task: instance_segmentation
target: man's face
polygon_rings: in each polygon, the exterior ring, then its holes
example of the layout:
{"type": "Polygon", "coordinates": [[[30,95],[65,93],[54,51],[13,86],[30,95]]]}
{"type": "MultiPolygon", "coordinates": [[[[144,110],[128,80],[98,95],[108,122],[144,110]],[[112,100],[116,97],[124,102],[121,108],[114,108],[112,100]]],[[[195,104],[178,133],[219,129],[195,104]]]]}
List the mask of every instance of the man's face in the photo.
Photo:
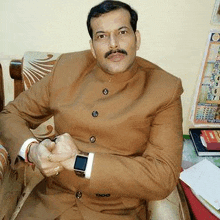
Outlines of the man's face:
{"type": "Polygon", "coordinates": [[[99,17],[91,19],[91,27],[93,31],[93,38],[90,42],[91,50],[94,56],[97,60],[98,65],[105,71],[111,74],[120,73],[125,71],[129,69],[132,65],[134,61],[136,56],[136,52],[139,48],[140,44],[140,34],[137,30],[135,34],[130,23],[130,13],[126,10],[122,9],[118,9],[104,14],[99,17]]]}

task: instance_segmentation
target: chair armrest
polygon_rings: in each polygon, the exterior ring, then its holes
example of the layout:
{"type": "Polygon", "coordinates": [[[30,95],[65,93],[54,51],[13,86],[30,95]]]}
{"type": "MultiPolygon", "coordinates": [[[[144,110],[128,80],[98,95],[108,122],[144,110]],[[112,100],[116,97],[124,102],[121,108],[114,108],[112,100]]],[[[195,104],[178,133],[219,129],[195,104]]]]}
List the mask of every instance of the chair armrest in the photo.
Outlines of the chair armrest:
{"type": "Polygon", "coordinates": [[[0,63],[0,110],[1,112],[3,108],[5,103],[4,93],[4,89],[3,76],[2,67],[0,63]]]}
{"type": "Polygon", "coordinates": [[[17,205],[17,202],[20,197],[21,193],[22,193],[24,176],[24,167],[21,167],[17,170],[12,170],[12,169],[9,162],[8,155],[7,151],[5,149],[1,144],[0,147],[0,219],[10,219],[11,215],[12,215],[17,205]]]}
{"type": "Polygon", "coordinates": [[[5,148],[1,145],[0,146],[0,185],[3,180],[6,169],[8,165],[8,153],[5,148]]]}
{"type": "Polygon", "coordinates": [[[163,220],[167,220],[167,219],[171,220],[175,220],[179,219],[184,220],[189,220],[191,219],[187,203],[185,197],[184,193],[179,182],[177,186],[169,196],[162,200],[154,201],[150,201],[148,204],[148,215],[150,220],[154,220],[156,219],[163,220]]]}
{"type": "Polygon", "coordinates": [[[177,186],[178,193],[180,198],[181,204],[181,208],[180,206],[182,214],[185,217],[182,219],[189,220],[191,219],[191,217],[188,204],[186,198],[184,191],[180,182],[180,181],[179,179],[177,186]]]}

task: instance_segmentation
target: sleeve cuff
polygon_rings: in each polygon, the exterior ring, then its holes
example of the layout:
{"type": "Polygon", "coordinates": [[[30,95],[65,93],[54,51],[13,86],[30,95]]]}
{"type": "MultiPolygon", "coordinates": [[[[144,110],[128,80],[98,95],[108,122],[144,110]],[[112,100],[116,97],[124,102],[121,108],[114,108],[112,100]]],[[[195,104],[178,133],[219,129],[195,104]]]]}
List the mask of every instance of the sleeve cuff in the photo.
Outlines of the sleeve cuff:
{"type": "Polygon", "coordinates": [[[33,142],[34,142],[38,141],[34,138],[29,138],[31,139],[27,139],[23,144],[21,147],[21,148],[18,155],[21,156],[25,161],[25,156],[26,150],[29,144],[33,142]]]}
{"type": "Polygon", "coordinates": [[[88,158],[87,164],[85,172],[85,177],[86,179],[90,179],[92,170],[94,157],[94,153],[89,153],[88,158]]]}

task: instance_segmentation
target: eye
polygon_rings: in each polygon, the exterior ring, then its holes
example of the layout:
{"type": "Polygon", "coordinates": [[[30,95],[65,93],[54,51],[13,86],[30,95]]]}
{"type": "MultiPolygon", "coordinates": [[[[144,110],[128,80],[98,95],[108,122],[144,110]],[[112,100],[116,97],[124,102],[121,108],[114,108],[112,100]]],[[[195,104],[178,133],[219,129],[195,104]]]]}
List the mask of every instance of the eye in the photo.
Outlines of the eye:
{"type": "Polygon", "coordinates": [[[127,31],[126,30],[122,30],[118,33],[122,35],[123,35],[127,33],[127,31]]]}
{"type": "Polygon", "coordinates": [[[107,36],[105,34],[101,34],[96,37],[99,39],[103,39],[107,36]]]}

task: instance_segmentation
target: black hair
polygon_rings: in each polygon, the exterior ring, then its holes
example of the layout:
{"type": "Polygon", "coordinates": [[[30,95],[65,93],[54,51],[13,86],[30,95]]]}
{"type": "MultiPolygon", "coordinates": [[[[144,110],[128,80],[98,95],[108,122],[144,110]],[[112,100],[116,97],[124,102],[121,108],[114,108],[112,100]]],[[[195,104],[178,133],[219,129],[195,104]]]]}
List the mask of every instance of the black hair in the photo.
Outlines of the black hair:
{"type": "Polygon", "coordinates": [[[134,32],[136,32],[138,17],[138,13],[127,4],[120,1],[108,0],[106,0],[97,5],[92,8],[91,9],[88,15],[87,20],[87,27],[90,37],[93,38],[93,31],[91,27],[91,20],[92,18],[101,16],[103,14],[110,12],[114,10],[120,9],[124,9],[128,11],[129,11],[131,19],[130,18],[130,23],[134,32]]]}

